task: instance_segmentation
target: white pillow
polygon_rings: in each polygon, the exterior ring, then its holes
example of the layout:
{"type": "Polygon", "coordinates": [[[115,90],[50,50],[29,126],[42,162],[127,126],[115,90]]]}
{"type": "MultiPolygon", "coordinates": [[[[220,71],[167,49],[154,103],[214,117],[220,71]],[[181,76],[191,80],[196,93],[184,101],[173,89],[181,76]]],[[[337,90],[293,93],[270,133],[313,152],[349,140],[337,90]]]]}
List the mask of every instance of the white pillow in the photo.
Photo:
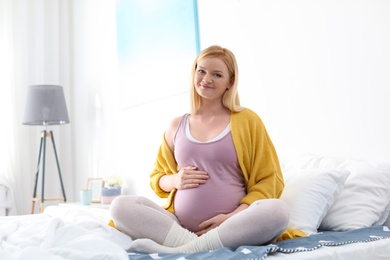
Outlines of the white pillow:
{"type": "Polygon", "coordinates": [[[333,204],[335,200],[342,190],[345,182],[350,174],[349,171],[341,170],[331,170],[327,171],[321,170],[294,170],[292,171],[284,171],[285,187],[281,197],[290,207],[290,215],[289,228],[298,229],[302,230],[309,235],[317,233],[317,230],[329,209],[333,204]]]}
{"type": "Polygon", "coordinates": [[[387,217],[385,213],[390,199],[390,172],[382,171],[378,165],[374,166],[367,163],[346,161],[341,167],[349,168],[351,172],[351,176],[345,184],[345,188],[321,224],[321,229],[328,230],[338,230],[342,231],[371,226],[383,224],[387,217]]]}
{"type": "Polygon", "coordinates": [[[335,202],[328,212],[320,226],[319,229],[326,230],[344,231],[376,225],[381,225],[385,222],[388,215],[390,196],[390,165],[385,163],[347,159],[327,157],[312,155],[302,155],[286,164],[286,169],[340,169],[349,170],[351,174],[345,183],[344,188],[335,202]]]}

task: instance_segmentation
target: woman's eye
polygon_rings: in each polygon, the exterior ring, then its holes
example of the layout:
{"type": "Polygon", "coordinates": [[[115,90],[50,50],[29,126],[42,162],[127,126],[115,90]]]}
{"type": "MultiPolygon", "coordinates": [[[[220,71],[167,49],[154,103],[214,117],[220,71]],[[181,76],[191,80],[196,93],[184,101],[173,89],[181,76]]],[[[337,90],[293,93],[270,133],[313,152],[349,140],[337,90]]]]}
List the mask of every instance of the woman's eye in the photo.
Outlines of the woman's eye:
{"type": "Polygon", "coordinates": [[[204,74],[206,72],[203,70],[199,69],[198,72],[200,74],[204,74]]]}
{"type": "Polygon", "coordinates": [[[219,78],[223,77],[222,76],[221,74],[216,73],[213,75],[219,78]]]}

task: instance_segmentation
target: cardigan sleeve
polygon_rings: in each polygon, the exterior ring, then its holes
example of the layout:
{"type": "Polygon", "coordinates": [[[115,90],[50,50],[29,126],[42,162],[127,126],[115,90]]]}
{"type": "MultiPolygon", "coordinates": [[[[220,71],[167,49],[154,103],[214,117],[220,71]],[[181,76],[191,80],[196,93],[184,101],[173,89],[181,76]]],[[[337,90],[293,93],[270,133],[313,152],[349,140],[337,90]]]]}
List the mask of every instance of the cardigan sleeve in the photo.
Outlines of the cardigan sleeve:
{"type": "Polygon", "coordinates": [[[178,167],[173,155],[166,142],[165,137],[163,137],[162,143],[159,148],[156,160],[154,164],[154,168],[150,174],[150,183],[151,187],[159,198],[168,198],[167,203],[164,208],[172,212],[173,212],[173,199],[176,189],[174,189],[170,192],[167,192],[161,189],[159,185],[159,181],[162,176],[167,175],[173,174],[177,173],[177,167],[178,167]]]}
{"type": "MultiPolygon", "coordinates": [[[[280,198],[284,187],[284,181],[278,157],[276,151],[263,123],[257,114],[248,109],[232,114],[231,128],[233,139],[235,146],[239,163],[243,172],[245,180],[247,184],[247,194],[240,202],[249,205],[255,201],[260,199],[275,198],[280,198]]],[[[308,236],[304,231],[295,229],[288,228],[276,241],[308,236]]]]}
{"type": "Polygon", "coordinates": [[[279,161],[276,151],[272,142],[260,117],[249,109],[246,109],[235,114],[231,129],[239,163],[243,172],[247,188],[247,194],[240,202],[250,205],[255,201],[260,199],[275,198],[279,198],[283,192],[284,183],[279,161]]]}

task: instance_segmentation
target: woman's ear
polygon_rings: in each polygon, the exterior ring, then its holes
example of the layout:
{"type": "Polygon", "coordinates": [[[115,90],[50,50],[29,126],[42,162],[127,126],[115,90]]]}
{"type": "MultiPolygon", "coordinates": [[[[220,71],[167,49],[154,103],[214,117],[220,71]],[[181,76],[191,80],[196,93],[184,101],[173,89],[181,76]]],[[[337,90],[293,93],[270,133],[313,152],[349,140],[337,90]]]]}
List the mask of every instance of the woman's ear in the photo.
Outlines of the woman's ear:
{"type": "Polygon", "coordinates": [[[236,76],[235,75],[231,77],[230,80],[230,85],[233,85],[234,81],[235,83],[235,78],[236,76]]]}
{"type": "Polygon", "coordinates": [[[230,78],[229,84],[227,88],[228,91],[232,86],[234,81],[234,79],[232,78],[230,78]]]}

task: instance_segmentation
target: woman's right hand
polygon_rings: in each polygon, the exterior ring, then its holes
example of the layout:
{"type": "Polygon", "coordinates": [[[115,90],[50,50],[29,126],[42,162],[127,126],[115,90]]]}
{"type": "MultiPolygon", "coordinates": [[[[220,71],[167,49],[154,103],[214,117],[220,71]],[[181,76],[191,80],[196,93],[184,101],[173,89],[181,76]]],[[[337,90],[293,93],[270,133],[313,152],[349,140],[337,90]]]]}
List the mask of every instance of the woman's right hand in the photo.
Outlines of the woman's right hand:
{"type": "Polygon", "coordinates": [[[173,184],[176,189],[180,190],[194,188],[198,187],[200,185],[205,183],[209,177],[207,173],[208,172],[201,171],[196,168],[198,167],[192,166],[187,166],[185,167],[184,167],[176,174],[171,175],[173,179],[173,184]]]}

